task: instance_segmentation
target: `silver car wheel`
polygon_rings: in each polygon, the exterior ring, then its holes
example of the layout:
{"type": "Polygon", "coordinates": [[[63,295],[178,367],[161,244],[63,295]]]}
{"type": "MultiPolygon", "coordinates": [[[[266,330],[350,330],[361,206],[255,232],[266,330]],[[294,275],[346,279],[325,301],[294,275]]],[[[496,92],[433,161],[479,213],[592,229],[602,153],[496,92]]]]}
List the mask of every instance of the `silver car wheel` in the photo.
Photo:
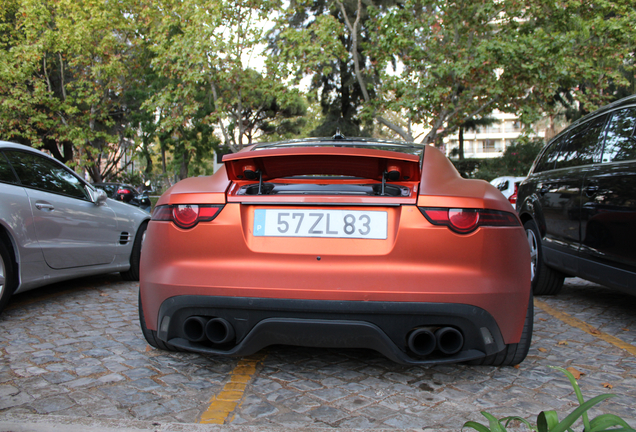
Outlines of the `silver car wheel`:
{"type": "Polygon", "coordinates": [[[531,259],[531,280],[534,280],[536,274],[538,262],[538,246],[537,239],[534,233],[531,229],[526,229],[528,243],[530,247],[531,259]]]}
{"type": "Polygon", "coordinates": [[[4,292],[5,287],[6,283],[6,270],[4,260],[0,254],[0,298],[1,298],[4,292]]]}

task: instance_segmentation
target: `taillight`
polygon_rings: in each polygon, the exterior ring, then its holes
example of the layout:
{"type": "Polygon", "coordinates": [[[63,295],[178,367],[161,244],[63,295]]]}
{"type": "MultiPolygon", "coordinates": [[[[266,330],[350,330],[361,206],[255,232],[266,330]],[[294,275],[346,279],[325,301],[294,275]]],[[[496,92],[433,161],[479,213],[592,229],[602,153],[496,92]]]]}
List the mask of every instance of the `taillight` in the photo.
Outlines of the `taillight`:
{"type": "Polygon", "coordinates": [[[117,194],[128,194],[132,193],[132,192],[126,189],[118,189],[117,194]]]}
{"type": "Polygon", "coordinates": [[[511,204],[516,204],[517,200],[518,188],[518,184],[515,184],[514,187],[514,192],[508,199],[511,204]]]}
{"type": "Polygon", "coordinates": [[[419,208],[422,213],[431,224],[446,226],[455,232],[462,234],[466,234],[472,232],[482,226],[519,226],[520,224],[516,216],[511,213],[501,211],[485,209],[467,209],[445,208],[420,208],[419,208]]]}
{"type": "Polygon", "coordinates": [[[224,206],[220,205],[206,205],[184,204],[182,205],[164,205],[156,207],[152,214],[152,220],[157,221],[171,221],[180,228],[187,229],[194,227],[200,222],[208,222],[213,220],[224,206]]]}

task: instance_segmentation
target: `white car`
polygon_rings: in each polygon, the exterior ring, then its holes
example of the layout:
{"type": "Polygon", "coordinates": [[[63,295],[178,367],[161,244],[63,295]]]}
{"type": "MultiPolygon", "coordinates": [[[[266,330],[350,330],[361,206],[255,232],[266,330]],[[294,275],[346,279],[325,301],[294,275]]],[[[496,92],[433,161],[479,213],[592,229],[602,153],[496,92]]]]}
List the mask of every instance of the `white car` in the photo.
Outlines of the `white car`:
{"type": "Polygon", "coordinates": [[[492,180],[490,183],[491,184],[501,191],[504,196],[508,199],[516,192],[515,188],[515,184],[519,183],[525,179],[525,177],[504,176],[498,177],[492,180]]]}

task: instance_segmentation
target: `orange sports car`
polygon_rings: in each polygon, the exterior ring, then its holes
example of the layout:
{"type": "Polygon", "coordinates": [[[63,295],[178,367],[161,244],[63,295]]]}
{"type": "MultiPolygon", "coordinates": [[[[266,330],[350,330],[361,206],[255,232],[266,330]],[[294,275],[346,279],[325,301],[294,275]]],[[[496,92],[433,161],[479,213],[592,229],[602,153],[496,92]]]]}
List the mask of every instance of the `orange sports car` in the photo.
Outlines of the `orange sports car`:
{"type": "Polygon", "coordinates": [[[434,147],[415,144],[339,137],[257,144],[223,158],[225,166],[210,177],[187,178],[171,188],[160,198],[150,220],[141,256],[139,310],[142,332],[150,345],[165,350],[185,350],[214,355],[245,356],[275,344],[318,347],[371,348],[402,364],[425,364],[455,362],[494,365],[516,365],[526,357],[532,336],[533,308],[530,286],[530,251],[526,234],[512,206],[497,189],[485,181],[462,179],[448,159],[434,147]]]}

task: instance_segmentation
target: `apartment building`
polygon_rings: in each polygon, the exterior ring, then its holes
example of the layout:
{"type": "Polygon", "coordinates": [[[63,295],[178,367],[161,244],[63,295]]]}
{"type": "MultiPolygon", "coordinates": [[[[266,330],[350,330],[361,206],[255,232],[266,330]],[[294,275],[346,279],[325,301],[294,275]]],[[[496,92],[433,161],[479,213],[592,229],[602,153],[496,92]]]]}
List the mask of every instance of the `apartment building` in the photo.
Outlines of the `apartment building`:
{"type": "MultiPolygon", "coordinates": [[[[492,158],[501,156],[508,145],[515,141],[522,133],[521,125],[516,115],[508,113],[504,113],[496,111],[489,115],[499,121],[489,126],[479,126],[476,130],[464,131],[464,158],[492,158]]],[[[457,150],[452,151],[459,148],[459,132],[449,136],[444,139],[446,155],[454,159],[458,157],[457,150]]],[[[541,131],[536,135],[543,138],[545,131],[541,131]]]]}

